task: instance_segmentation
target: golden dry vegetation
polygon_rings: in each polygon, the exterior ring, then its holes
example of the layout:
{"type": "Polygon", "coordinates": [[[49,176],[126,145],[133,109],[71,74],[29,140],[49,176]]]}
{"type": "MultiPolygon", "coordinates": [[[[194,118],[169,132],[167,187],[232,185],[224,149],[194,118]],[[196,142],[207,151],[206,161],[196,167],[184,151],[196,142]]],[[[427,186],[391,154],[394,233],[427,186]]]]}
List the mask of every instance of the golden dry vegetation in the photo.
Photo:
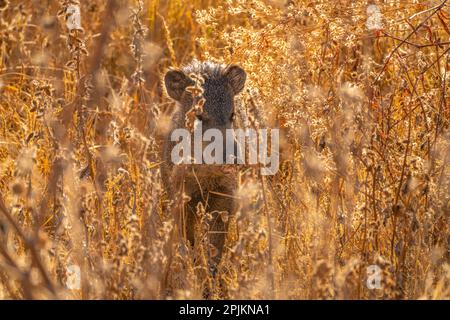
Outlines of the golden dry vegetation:
{"type": "MultiPolygon", "coordinates": [[[[450,3],[444,0],[288,0],[188,0],[30,1],[0,0],[0,299],[133,299],[200,298],[206,288],[214,299],[448,299],[450,295],[450,154],[449,109],[450,3]],[[241,167],[238,191],[233,196],[239,204],[236,214],[230,217],[226,248],[217,276],[212,278],[207,268],[208,243],[200,240],[193,249],[185,244],[171,210],[166,210],[168,198],[160,174],[162,136],[173,106],[160,81],[166,69],[187,64],[194,58],[241,65],[248,73],[246,89],[240,96],[241,105],[253,122],[282,130],[280,171],[274,177],[260,177],[252,167],[241,167]],[[377,265],[381,271],[381,288],[372,290],[367,287],[367,267],[377,265]],[[73,278],[80,270],[81,286],[73,278]]],[[[196,237],[203,240],[208,227],[202,224],[196,231],[196,237]]]]}

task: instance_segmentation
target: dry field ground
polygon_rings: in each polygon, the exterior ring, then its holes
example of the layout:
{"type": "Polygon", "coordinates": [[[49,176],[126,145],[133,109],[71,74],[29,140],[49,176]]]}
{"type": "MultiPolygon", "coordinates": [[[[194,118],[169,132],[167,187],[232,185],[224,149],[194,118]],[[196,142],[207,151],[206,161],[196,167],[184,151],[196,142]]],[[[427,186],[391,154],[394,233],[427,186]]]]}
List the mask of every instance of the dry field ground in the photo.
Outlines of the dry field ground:
{"type": "MultiPolygon", "coordinates": [[[[214,299],[450,299],[450,89],[450,2],[443,0],[223,0],[88,0],[0,0],[0,299],[200,299],[206,289],[214,299]],[[188,246],[173,214],[165,186],[174,183],[161,178],[161,147],[174,104],[165,91],[161,78],[170,67],[182,67],[194,59],[239,64],[247,73],[246,89],[239,94],[240,105],[254,125],[280,128],[280,168],[276,176],[261,176],[254,166],[241,166],[238,187],[232,196],[238,204],[236,214],[224,217],[229,224],[223,257],[215,278],[208,270],[209,247],[207,240],[188,246]]],[[[203,224],[196,229],[196,239],[206,239],[207,227],[203,224]]],[[[181,205],[187,197],[178,197],[181,205]]]]}

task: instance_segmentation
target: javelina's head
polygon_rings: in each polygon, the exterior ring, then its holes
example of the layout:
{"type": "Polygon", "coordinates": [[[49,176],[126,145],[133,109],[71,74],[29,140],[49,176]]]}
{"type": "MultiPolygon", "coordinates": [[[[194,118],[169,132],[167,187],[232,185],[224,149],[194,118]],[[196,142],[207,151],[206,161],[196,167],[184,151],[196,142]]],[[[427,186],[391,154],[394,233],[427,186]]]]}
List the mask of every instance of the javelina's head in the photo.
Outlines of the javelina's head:
{"type": "Polygon", "coordinates": [[[196,84],[191,75],[201,76],[204,81],[202,85],[203,92],[202,97],[205,101],[203,106],[203,110],[195,115],[202,123],[203,131],[211,128],[215,128],[223,131],[228,128],[232,127],[234,112],[234,96],[243,90],[246,79],[246,74],[244,70],[236,65],[224,66],[207,61],[203,62],[194,61],[180,70],[171,70],[166,73],[164,80],[167,92],[169,96],[180,103],[181,107],[185,113],[190,110],[198,98],[193,95],[187,88],[196,84]]]}

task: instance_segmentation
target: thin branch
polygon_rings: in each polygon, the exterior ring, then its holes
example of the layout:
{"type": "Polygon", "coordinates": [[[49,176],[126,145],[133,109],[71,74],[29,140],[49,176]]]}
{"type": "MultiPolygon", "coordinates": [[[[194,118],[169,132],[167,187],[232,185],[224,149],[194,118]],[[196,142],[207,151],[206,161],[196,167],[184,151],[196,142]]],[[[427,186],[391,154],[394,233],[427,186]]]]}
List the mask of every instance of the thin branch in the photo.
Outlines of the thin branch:
{"type": "Polygon", "coordinates": [[[15,230],[19,236],[23,241],[25,245],[29,250],[31,254],[33,261],[38,269],[44,281],[45,285],[52,294],[56,296],[56,292],[54,287],[42,263],[37,249],[35,246],[35,242],[26,235],[22,229],[17,223],[10,213],[6,206],[1,193],[0,194],[0,210],[15,230]]]}
{"type": "Polygon", "coordinates": [[[377,82],[380,78],[384,72],[387,66],[395,52],[410,38],[431,18],[444,6],[447,1],[448,0],[444,0],[442,3],[434,8],[435,10],[416,27],[414,29],[411,33],[409,33],[407,37],[400,42],[390,53],[387,58],[384,64],[382,69],[373,82],[377,82]]]}

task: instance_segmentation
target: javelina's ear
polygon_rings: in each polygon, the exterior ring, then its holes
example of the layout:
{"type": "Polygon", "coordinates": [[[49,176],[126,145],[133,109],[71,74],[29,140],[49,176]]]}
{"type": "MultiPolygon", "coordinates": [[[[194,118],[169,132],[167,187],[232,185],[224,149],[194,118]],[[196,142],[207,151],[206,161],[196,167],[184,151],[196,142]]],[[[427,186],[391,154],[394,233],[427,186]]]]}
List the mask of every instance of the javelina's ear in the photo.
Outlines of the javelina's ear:
{"type": "Polygon", "coordinates": [[[171,70],[166,73],[164,79],[165,87],[170,97],[179,102],[186,87],[193,84],[193,80],[189,78],[186,74],[181,71],[177,70],[171,70]]]}
{"type": "Polygon", "coordinates": [[[224,73],[225,77],[227,78],[232,89],[235,95],[242,91],[244,87],[246,79],[246,72],[240,67],[236,65],[231,65],[226,68],[226,69],[224,73]]]}

